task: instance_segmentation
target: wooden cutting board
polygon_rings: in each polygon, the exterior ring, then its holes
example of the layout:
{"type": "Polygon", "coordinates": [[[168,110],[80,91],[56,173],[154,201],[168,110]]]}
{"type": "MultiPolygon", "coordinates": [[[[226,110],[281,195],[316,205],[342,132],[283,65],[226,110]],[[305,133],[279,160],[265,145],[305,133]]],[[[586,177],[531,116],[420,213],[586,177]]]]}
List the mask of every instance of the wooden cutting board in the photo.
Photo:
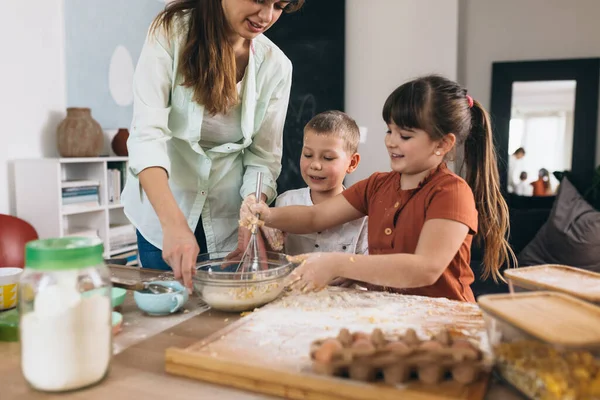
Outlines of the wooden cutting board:
{"type": "Polygon", "coordinates": [[[371,399],[382,400],[403,398],[407,400],[444,399],[480,400],[484,398],[489,376],[485,376],[476,383],[464,387],[449,380],[431,387],[417,382],[397,387],[323,376],[312,373],[308,347],[313,340],[336,335],[343,326],[353,331],[371,332],[376,327],[389,334],[400,334],[412,327],[424,340],[445,327],[458,336],[468,336],[479,341],[484,350],[488,351],[483,320],[478,305],[414,296],[405,296],[376,292],[329,290],[323,292],[285,297],[238,321],[212,336],[185,349],[169,348],[166,353],[166,372],[173,374],[261,393],[293,399],[335,400],[340,399],[363,400],[371,399]]]}

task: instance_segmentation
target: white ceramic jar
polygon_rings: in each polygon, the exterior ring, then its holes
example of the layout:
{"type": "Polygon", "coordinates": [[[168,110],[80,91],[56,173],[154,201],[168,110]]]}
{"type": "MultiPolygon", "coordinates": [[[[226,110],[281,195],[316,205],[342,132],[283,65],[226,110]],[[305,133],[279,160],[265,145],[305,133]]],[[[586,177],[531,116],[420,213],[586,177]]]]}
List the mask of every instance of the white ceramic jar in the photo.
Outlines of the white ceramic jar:
{"type": "Polygon", "coordinates": [[[102,243],[99,239],[83,238],[40,239],[26,244],[26,268],[20,279],[19,292],[20,333],[23,376],[31,386],[39,391],[56,392],[75,390],[98,383],[105,377],[108,371],[112,352],[111,297],[110,271],[104,264],[102,243]]]}

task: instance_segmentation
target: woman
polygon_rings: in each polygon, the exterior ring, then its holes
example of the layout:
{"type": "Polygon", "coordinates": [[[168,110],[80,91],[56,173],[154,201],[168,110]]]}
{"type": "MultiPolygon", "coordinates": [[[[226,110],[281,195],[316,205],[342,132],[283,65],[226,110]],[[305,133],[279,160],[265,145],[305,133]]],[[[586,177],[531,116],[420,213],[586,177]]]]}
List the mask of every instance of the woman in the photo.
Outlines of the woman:
{"type": "Polygon", "coordinates": [[[179,0],[171,3],[154,20],[141,53],[134,79],[134,113],[128,146],[130,159],[127,180],[123,194],[124,212],[137,229],[140,260],[144,268],[171,269],[191,289],[191,279],[198,252],[234,251],[237,244],[238,213],[243,198],[254,192],[257,172],[263,172],[263,199],[269,203],[276,195],[276,180],[281,170],[282,134],[290,94],[292,67],[288,58],[263,34],[277,21],[283,12],[291,12],[300,8],[305,0],[179,0]]]}

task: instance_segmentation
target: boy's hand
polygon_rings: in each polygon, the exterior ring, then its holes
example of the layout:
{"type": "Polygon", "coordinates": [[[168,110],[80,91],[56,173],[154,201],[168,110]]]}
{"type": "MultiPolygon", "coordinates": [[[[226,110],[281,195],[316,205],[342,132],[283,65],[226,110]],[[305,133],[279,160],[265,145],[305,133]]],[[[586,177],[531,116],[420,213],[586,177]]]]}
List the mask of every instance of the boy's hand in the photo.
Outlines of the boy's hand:
{"type": "MultiPolygon", "coordinates": [[[[230,267],[235,261],[239,261],[246,250],[250,240],[252,231],[257,229],[256,233],[259,255],[261,262],[261,269],[267,269],[266,259],[267,261],[267,251],[280,251],[283,247],[283,235],[280,230],[264,227],[264,222],[256,217],[256,214],[263,215],[268,214],[269,208],[264,202],[257,203],[255,195],[249,195],[242,204],[240,211],[240,216],[238,232],[238,247],[225,258],[232,263],[226,263],[223,267],[230,267]],[[264,210],[263,212],[255,211],[254,207],[258,210],[264,210]]],[[[242,272],[246,266],[241,266],[242,272]]]]}
{"type": "Polygon", "coordinates": [[[250,195],[245,198],[241,206],[240,213],[240,218],[239,225],[246,228],[250,230],[256,225],[261,226],[268,220],[270,210],[266,203],[262,201],[258,203],[254,195],[250,195]],[[257,217],[257,213],[258,215],[258,220],[257,217]]]}

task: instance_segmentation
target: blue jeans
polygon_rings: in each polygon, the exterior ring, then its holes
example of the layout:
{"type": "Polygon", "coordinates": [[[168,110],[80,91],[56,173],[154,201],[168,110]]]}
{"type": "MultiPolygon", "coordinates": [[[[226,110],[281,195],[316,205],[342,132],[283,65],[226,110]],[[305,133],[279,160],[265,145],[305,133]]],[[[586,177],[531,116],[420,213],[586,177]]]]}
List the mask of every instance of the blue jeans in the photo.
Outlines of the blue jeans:
{"type": "Polygon", "coordinates": [[[141,234],[138,230],[136,230],[138,250],[139,257],[141,264],[142,268],[149,268],[153,269],[171,271],[171,267],[163,260],[162,255],[162,250],[156,247],[147,241],[141,234]]]}
{"type": "MultiPolygon", "coordinates": [[[[138,250],[139,258],[143,268],[148,268],[169,271],[173,269],[163,260],[162,254],[162,250],[156,247],[147,241],[138,230],[136,230],[138,250]]],[[[200,249],[200,254],[207,253],[207,248],[206,239],[201,217],[200,217],[194,233],[200,249]]]]}

